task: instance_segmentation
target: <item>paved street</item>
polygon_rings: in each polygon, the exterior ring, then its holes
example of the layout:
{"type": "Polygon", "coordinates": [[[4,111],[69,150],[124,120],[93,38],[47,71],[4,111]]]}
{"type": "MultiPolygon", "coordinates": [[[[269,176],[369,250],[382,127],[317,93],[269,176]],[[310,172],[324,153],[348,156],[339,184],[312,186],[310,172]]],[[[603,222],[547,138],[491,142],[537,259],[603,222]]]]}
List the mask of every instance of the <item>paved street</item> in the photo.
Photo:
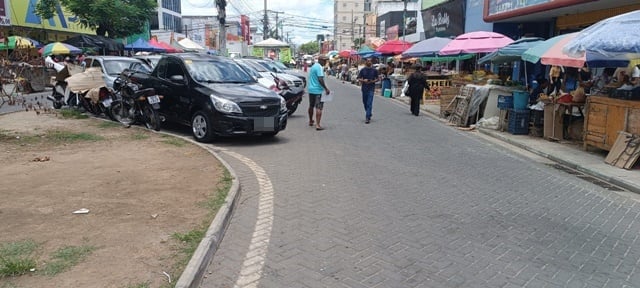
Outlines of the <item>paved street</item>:
{"type": "Polygon", "coordinates": [[[237,209],[219,249],[211,263],[201,287],[401,287],[640,287],[640,272],[636,269],[640,256],[638,238],[640,206],[632,197],[618,195],[545,164],[521,156],[470,134],[444,125],[430,118],[410,116],[409,108],[376,96],[372,123],[366,126],[358,88],[331,78],[329,84],[335,94],[335,101],[325,106],[324,132],[308,128],[304,109],[290,118],[287,130],[273,140],[226,140],[216,143],[240,177],[242,193],[237,209]],[[256,166],[265,172],[268,182],[254,174],[256,166]]]}

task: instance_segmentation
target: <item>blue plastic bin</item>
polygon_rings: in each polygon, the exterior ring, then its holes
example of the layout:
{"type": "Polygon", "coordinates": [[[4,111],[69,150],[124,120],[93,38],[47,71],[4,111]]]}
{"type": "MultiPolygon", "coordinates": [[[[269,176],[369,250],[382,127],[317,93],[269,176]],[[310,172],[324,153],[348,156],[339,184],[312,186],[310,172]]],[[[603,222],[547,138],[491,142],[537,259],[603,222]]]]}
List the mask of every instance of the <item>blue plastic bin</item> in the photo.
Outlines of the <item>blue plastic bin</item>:
{"type": "Polygon", "coordinates": [[[508,132],[515,135],[519,135],[528,134],[529,130],[529,122],[530,110],[514,110],[510,109],[508,116],[508,132]]]}
{"type": "Polygon", "coordinates": [[[514,104],[513,103],[513,96],[509,95],[498,95],[497,104],[497,108],[502,109],[500,110],[512,109],[514,104]]]}
{"type": "Polygon", "coordinates": [[[524,91],[514,91],[512,92],[513,98],[513,109],[516,110],[523,110],[527,109],[527,107],[529,100],[529,96],[528,92],[524,91]]]}

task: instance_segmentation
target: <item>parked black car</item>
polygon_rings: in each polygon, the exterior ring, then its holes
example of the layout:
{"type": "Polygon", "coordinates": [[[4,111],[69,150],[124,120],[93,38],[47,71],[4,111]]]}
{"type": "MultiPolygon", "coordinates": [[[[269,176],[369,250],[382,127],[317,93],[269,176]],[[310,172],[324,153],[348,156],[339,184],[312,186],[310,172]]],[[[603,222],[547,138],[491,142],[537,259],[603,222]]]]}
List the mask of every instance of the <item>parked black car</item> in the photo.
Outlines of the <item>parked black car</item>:
{"type": "Polygon", "coordinates": [[[130,76],[146,87],[151,87],[164,97],[161,104],[160,113],[166,120],[191,126],[195,140],[202,142],[209,142],[217,136],[246,135],[257,135],[274,136],[280,131],[286,129],[287,119],[287,110],[285,100],[274,92],[258,84],[255,79],[229,58],[193,53],[163,55],[150,74],[140,73],[130,76]]]}

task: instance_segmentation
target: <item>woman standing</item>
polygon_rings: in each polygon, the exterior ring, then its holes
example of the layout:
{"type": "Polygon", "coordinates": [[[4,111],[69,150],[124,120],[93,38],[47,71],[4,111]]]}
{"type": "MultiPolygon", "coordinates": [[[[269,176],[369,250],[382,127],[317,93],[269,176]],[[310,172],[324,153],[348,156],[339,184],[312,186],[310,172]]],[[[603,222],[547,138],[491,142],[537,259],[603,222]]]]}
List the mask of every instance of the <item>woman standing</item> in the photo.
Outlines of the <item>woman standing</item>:
{"type": "Polygon", "coordinates": [[[555,66],[555,65],[550,68],[549,75],[550,82],[551,86],[551,90],[550,94],[556,93],[560,93],[560,92],[562,85],[562,77],[561,79],[562,69],[558,66],[555,66]]]}
{"type": "Polygon", "coordinates": [[[408,84],[408,94],[411,100],[410,106],[410,110],[413,115],[419,116],[420,106],[420,102],[425,89],[429,88],[426,75],[422,73],[420,64],[414,66],[415,71],[411,74],[407,80],[408,84]]]}

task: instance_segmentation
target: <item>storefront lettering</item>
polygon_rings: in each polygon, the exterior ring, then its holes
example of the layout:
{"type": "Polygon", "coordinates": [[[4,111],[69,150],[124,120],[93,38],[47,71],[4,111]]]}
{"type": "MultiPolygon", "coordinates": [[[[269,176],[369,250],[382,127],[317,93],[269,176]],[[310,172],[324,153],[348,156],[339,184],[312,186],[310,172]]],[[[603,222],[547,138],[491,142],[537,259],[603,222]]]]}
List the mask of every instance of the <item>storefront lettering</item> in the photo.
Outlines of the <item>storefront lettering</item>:
{"type": "Polygon", "coordinates": [[[493,15],[512,11],[536,5],[548,3],[553,0],[489,0],[489,15],[493,15]]]}
{"type": "Polygon", "coordinates": [[[440,12],[436,15],[432,15],[432,19],[431,24],[434,29],[438,32],[446,30],[449,27],[450,23],[450,18],[448,13],[446,12],[440,12]]]}

